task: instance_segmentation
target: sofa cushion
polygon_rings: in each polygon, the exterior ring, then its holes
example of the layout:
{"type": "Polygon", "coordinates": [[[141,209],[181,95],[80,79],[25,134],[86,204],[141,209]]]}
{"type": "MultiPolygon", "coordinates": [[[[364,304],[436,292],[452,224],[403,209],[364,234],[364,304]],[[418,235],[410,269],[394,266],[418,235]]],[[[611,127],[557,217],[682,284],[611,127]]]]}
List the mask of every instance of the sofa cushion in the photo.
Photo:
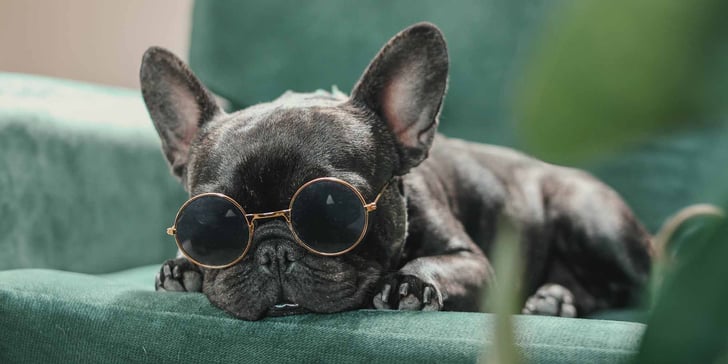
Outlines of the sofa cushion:
{"type": "MultiPolygon", "coordinates": [[[[158,293],[153,291],[152,279],[159,265],[152,265],[107,275],[92,275],[45,269],[19,269],[0,272],[0,362],[125,362],[134,361],[161,362],[178,359],[187,362],[271,362],[456,362],[475,362],[484,346],[493,341],[494,316],[488,314],[448,312],[408,312],[364,310],[328,315],[311,314],[268,319],[252,322],[238,320],[213,307],[203,295],[198,293],[158,293]]],[[[515,320],[516,342],[528,361],[570,363],[626,362],[636,351],[645,326],[637,323],[529,316],[517,316],[515,320]]]]}

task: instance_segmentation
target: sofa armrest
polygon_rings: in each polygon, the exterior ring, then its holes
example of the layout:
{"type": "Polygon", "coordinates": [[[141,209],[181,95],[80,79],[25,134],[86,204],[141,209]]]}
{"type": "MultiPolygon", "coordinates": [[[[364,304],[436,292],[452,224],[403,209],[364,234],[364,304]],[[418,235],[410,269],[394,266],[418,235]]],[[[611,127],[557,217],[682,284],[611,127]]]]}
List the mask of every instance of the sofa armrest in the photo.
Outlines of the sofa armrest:
{"type": "Polygon", "coordinates": [[[164,228],[172,222],[177,207],[184,199],[184,193],[171,176],[159,148],[159,142],[138,91],[119,89],[28,75],[0,73],[0,206],[0,270],[16,268],[49,268],[91,273],[110,272],[129,267],[158,262],[175,254],[174,242],[164,235],[164,228]]]}

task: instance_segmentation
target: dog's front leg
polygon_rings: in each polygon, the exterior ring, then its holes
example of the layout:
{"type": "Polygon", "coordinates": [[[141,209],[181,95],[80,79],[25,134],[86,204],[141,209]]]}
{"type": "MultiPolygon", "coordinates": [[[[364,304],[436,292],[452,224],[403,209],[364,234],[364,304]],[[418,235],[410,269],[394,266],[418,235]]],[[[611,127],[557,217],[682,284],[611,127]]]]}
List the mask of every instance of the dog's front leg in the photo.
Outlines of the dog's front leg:
{"type": "Polygon", "coordinates": [[[200,292],[202,287],[203,275],[201,271],[198,267],[182,256],[178,256],[177,258],[168,260],[161,267],[155,278],[155,291],[200,292]]]}
{"type": "Polygon", "coordinates": [[[385,278],[381,291],[374,297],[373,304],[378,309],[419,310],[428,311],[445,309],[452,310],[473,311],[478,309],[479,297],[479,291],[490,275],[487,260],[482,254],[470,252],[459,252],[451,254],[418,258],[411,261],[395,274],[385,278]]]}
{"type": "Polygon", "coordinates": [[[451,215],[435,214],[433,209],[427,215],[413,220],[418,221],[426,221],[415,228],[408,240],[417,246],[412,251],[416,257],[405,264],[395,273],[388,275],[382,280],[380,290],[373,299],[373,306],[379,309],[419,310],[442,310],[477,311],[482,287],[494,276],[489,262],[483,253],[467,234],[461,224],[451,215]]]}

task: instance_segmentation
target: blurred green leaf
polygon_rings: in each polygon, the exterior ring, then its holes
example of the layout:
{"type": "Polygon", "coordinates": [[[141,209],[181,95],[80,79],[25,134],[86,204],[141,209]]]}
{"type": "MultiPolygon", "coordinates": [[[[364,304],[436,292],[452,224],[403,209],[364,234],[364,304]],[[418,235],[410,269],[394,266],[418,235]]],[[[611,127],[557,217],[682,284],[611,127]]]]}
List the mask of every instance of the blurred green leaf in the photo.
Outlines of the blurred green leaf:
{"type": "Polygon", "coordinates": [[[587,1],[566,2],[545,26],[542,38],[525,68],[515,105],[515,115],[519,122],[520,132],[531,151],[543,159],[564,163],[574,163],[602,154],[616,151],[625,144],[647,138],[655,133],[700,120],[706,106],[715,105],[705,101],[705,90],[716,89],[704,85],[711,81],[711,66],[719,44],[728,40],[725,17],[728,12],[728,2],[719,0],[682,1],[678,0],[649,0],[587,1]]]}
{"type": "MultiPolygon", "coordinates": [[[[605,1],[583,0],[562,3],[544,28],[542,37],[525,67],[517,92],[514,112],[526,145],[537,156],[554,162],[572,164],[616,153],[630,144],[650,140],[678,129],[712,130],[704,124],[725,119],[728,108],[725,103],[728,75],[728,1],[714,0],[684,1],[677,0],[605,1]]],[[[723,220],[683,236],[676,246],[680,250],[672,263],[656,263],[656,300],[636,363],[695,363],[716,362],[728,358],[728,246],[728,222],[723,220]]],[[[679,185],[692,193],[696,186],[712,185],[690,174],[692,166],[699,163],[688,156],[678,173],[658,182],[665,185],[679,185]]],[[[718,159],[707,162],[710,169],[728,171],[728,161],[718,159]]],[[[725,194],[725,178],[713,180],[717,190],[710,193],[725,194]]],[[[700,156],[723,156],[723,149],[716,147],[700,156]]],[[[645,176],[645,166],[635,166],[635,176],[645,176]]],[[[717,172],[702,174],[713,178],[728,174],[717,172]]],[[[660,163],[660,159],[645,160],[650,165],[660,163]]],[[[707,143],[714,138],[700,136],[707,143]]],[[[675,148],[681,154],[685,149],[675,148]]],[[[720,198],[712,201],[728,201],[720,198]]]]}
{"type": "Polygon", "coordinates": [[[681,243],[681,251],[666,274],[657,296],[657,301],[649,320],[648,325],[636,363],[711,363],[718,362],[728,354],[728,312],[726,305],[728,298],[728,221],[724,218],[703,229],[697,238],[692,233],[689,240],[681,243]]]}

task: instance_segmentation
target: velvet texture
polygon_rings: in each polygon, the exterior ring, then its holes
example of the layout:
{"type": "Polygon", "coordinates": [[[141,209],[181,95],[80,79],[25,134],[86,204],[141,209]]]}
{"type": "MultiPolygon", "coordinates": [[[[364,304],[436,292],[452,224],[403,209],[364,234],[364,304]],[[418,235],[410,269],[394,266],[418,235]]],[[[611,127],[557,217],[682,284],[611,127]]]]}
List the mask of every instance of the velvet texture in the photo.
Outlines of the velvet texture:
{"type": "Polygon", "coordinates": [[[185,194],[168,171],[161,153],[158,140],[139,94],[134,91],[91,86],[79,83],[15,74],[0,74],[0,217],[0,270],[25,267],[50,268],[92,273],[103,273],[161,261],[174,255],[176,246],[163,230],[173,222],[175,211],[185,199],[185,194]]]}
{"type": "MultiPolygon", "coordinates": [[[[153,265],[108,275],[93,275],[37,269],[0,271],[0,333],[0,362],[155,362],[265,362],[288,363],[315,362],[472,363],[493,340],[494,317],[488,314],[444,312],[405,312],[364,310],[330,315],[302,315],[251,322],[234,319],[211,306],[203,295],[198,293],[154,293],[148,280],[159,267],[153,265]]],[[[605,363],[626,362],[637,350],[645,326],[637,323],[528,316],[515,318],[516,342],[528,362],[551,363],[605,363]]]]}
{"type": "Polygon", "coordinates": [[[190,53],[190,66],[211,90],[229,99],[237,108],[273,99],[288,89],[301,92],[330,88],[335,85],[348,94],[371,59],[388,39],[409,25],[425,20],[436,24],[445,34],[451,63],[449,85],[439,129],[448,135],[507,145],[515,144],[512,127],[508,120],[508,100],[511,85],[529,44],[537,34],[538,28],[558,1],[459,1],[456,6],[443,6],[439,0],[371,1],[337,1],[315,0],[293,6],[288,1],[274,0],[261,3],[223,0],[211,2],[201,1],[195,3],[190,53]]]}

